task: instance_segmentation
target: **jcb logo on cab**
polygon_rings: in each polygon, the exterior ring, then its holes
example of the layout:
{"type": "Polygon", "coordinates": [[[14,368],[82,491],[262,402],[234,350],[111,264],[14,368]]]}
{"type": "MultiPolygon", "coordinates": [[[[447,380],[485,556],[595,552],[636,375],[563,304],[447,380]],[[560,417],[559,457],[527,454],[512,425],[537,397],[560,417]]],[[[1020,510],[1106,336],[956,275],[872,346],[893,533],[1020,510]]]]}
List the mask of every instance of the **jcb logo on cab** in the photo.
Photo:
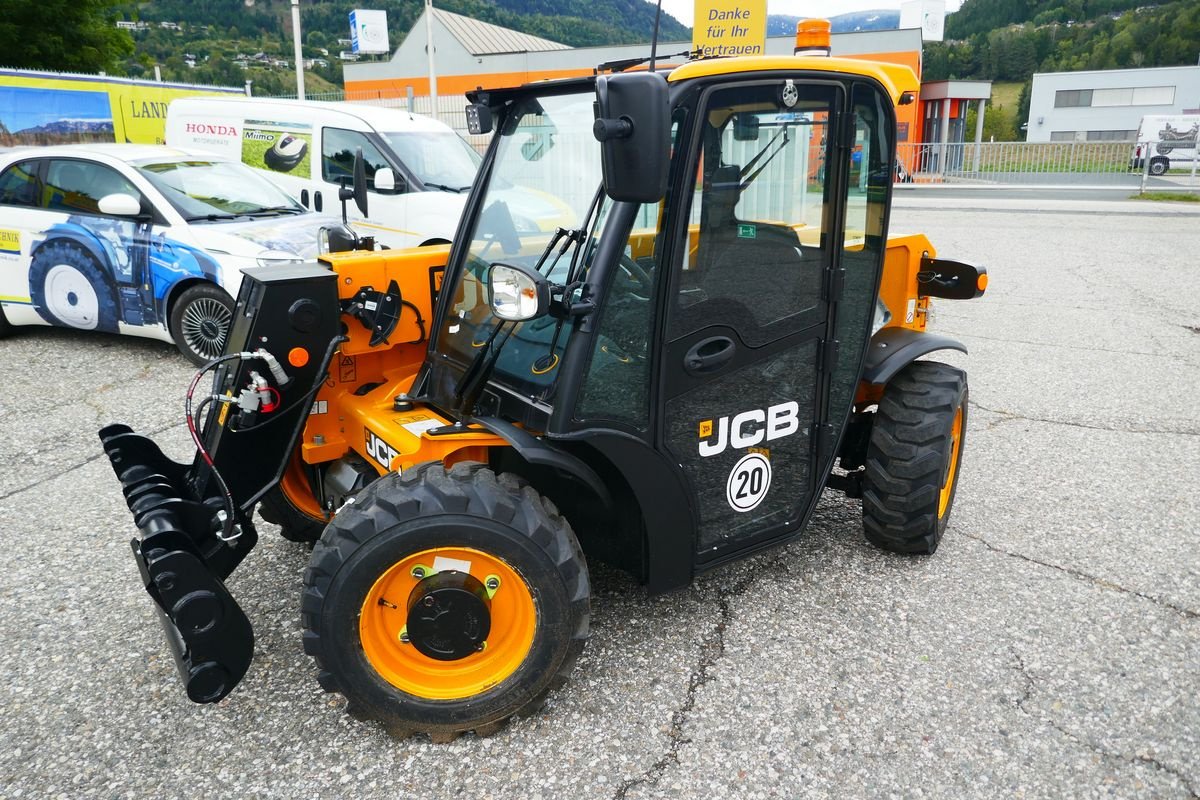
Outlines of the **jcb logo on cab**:
{"type": "Polygon", "coordinates": [[[699,452],[702,457],[711,457],[723,452],[729,447],[740,449],[754,447],[765,441],[770,441],[794,434],[799,430],[799,404],[794,400],[764,408],[741,412],[731,417],[723,416],[715,420],[703,420],[699,426],[699,452]]]}

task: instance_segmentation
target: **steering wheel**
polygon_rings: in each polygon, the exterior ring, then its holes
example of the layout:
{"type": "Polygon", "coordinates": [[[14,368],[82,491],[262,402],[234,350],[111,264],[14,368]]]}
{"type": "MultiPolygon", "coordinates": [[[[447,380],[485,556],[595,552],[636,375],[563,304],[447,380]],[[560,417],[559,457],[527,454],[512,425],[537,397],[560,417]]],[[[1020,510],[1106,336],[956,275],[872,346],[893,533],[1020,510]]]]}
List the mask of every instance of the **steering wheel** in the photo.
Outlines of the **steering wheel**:
{"type": "Polygon", "coordinates": [[[639,291],[635,292],[637,295],[646,298],[651,296],[653,288],[653,279],[634,259],[622,253],[619,260],[618,267],[634,282],[638,284],[639,291]]]}

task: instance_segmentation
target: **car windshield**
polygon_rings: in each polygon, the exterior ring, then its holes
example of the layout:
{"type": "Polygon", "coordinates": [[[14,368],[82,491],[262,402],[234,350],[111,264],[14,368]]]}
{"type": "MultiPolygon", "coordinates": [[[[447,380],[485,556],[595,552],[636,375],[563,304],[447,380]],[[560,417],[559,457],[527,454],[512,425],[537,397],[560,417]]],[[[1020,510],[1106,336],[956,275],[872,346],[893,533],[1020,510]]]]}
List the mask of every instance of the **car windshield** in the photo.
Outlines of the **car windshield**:
{"type": "MultiPolygon", "coordinates": [[[[601,180],[600,146],[592,134],[594,93],[589,89],[570,95],[526,97],[508,111],[496,135],[499,139],[480,211],[468,235],[469,249],[466,266],[457,273],[454,300],[440,335],[439,349],[462,363],[470,363],[497,324],[488,300],[487,282],[492,264],[501,262],[535,266],[555,283],[564,284],[574,264],[578,273],[587,266],[597,232],[603,225],[610,203],[598,196],[601,180]],[[562,237],[562,231],[573,231],[571,237],[562,237]]],[[[494,371],[496,379],[518,387],[527,394],[545,397],[558,372],[544,366],[553,363],[569,337],[552,317],[545,317],[515,326],[504,338],[503,352],[494,371]]]]}
{"type": "Polygon", "coordinates": [[[304,207],[254,170],[238,163],[215,161],[192,160],[188,161],[144,162],[135,165],[139,172],[154,185],[188,222],[215,221],[247,216],[270,216],[305,213],[304,207]]]}
{"type": "Polygon", "coordinates": [[[426,187],[444,191],[463,192],[469,189],[474,179],[481,157],[466,141],[453,132],[388,132],[381,134],[400,159],[426,187]]]}

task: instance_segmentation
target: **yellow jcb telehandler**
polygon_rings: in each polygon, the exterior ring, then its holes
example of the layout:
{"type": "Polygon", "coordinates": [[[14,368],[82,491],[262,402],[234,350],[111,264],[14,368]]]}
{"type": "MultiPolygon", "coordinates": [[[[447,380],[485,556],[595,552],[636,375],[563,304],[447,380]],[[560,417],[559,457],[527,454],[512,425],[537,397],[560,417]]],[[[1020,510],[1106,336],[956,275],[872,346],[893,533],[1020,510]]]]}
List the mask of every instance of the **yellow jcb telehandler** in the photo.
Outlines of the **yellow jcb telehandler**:
{"type": "Polygon", "coordinates": [[[631,71],[470,93],[467,115],[473,132],[493,134],[452,245],[377,252],[345,226],[326,230],[320,263],[247,270],[225,354],[196,374],[185,403],[198,454],[192,464],[177,464],[124,424],[99,432],[135,518],[134,552],[192,701],[217,702],[243,678],[253,653],[252,626],[223,583],[256,542],[255,507],[289,539],[314,543],[300,603],[304,650],[316,659],[319,684],[348,698],[350,711],[400,732],[424,732],[439,740],[467,731],[489,733],[513,714],[531,711],[568,676],[589,632],[587,556],[625,568],[656,594],[687,585],[697,574],[801,535],[825,486],[862,498],[865,536],[878,547],[901,553],[933,553],[945,529],[958,480],[967,420],[967,380],[963,371],[918,357],[961,344],[925,331],[929,299],[979,297],[987,284],[984,269],[938,258],[923,235],[888,236],[898,104],[911,103],[919,83],[908,68],[842,58],[796,56],[699,59],[669,72],[631,71]]]}

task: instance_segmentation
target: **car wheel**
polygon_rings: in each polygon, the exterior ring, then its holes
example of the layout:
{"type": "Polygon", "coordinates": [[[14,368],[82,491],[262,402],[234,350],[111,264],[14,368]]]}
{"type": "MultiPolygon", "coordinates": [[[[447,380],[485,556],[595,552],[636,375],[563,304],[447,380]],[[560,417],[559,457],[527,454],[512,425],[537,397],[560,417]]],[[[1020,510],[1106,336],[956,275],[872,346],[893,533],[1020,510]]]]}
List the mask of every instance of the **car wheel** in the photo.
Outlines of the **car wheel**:
{"type": "Polygon", "coordinates": [[[227,293],[213,284],[202,283],[190,287],[177,298],[170,311],[170,333],[179,351],[195,365],[202,365],[223,354],[233,316],[234,303],[227,293]]]}
{"type": "Polygon", "coordinates": [[[1169,167],[1169,161],[1166,159],[1154,159],[1150,161],[1149,170],[1149,174],[1156,176],[1160,176],[1166,173],[1169,167]]]}
{"type": "Polygon", "coordinates": [[[63,242],[48,242],[40,247],[33,256],[29,272],[30,294],[35,310],[47,323],[84,330],[95,330],[114,333],[118,331],[118,319],[117,306],[108,277],[94,258],[75,245],[63,242]]]}

